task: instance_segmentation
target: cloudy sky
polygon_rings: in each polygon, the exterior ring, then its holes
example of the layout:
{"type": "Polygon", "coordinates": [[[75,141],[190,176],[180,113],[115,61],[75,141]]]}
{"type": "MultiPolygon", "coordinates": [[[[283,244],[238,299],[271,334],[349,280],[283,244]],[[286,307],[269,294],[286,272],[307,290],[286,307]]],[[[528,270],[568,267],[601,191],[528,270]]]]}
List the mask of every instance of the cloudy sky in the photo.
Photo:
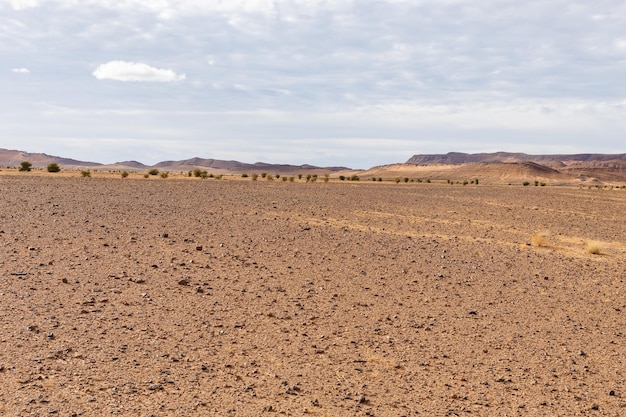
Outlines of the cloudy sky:
{"type": "Polygon", "coordinates": [[[194,157],[283,163],[348,166],[358,168],[403,161],[417,153],[516,151],[532,153],[626,152],[626,2],[619,0],[73,0],[0,0],[0,147],[106,163],[133,159],[146,163],[194,157]]]}

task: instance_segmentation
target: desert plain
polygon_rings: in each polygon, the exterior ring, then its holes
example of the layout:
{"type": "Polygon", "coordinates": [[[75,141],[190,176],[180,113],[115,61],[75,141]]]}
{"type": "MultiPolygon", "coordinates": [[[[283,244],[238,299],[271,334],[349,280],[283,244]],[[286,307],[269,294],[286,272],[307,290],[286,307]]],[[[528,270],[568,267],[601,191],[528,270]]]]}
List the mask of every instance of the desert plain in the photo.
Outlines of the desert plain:
{"type": "Polygon", "coordinates": [[[0,176],[0,416],[306,416],[626,416],[626,189],[386,183],[93,178],[24,175],[0,176]]]}

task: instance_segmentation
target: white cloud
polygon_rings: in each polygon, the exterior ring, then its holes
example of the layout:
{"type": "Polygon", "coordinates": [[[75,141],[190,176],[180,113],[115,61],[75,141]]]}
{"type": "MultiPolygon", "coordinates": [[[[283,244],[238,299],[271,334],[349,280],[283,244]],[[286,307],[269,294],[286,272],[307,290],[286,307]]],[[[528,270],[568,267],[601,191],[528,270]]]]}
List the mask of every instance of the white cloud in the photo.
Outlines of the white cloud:
{"type": "Polygon", "coordinates": [[[38,0],[11,0],[10,2],[13,9],[15,10],[19,10],[36,7],[40,5],[38,0]]]}
{"type": "Polygon", "coordinates": [[[186,77],[184,73],[179,75],[170,69],[163,69],[152,67],[144,63],[140,63],[121,61],[116,60],[108,62],[97,67],[93,74],[97,79],[102,80],[107,79],[121,81],[150,82],[171,82],[184,80],[186,77]]]}
{"type": "Polygon", "coordinates": [[[31,72],[31,71],[26,68],[16,68],[12,69],[12,72],[17,73],[27,74],[31,72]]]}

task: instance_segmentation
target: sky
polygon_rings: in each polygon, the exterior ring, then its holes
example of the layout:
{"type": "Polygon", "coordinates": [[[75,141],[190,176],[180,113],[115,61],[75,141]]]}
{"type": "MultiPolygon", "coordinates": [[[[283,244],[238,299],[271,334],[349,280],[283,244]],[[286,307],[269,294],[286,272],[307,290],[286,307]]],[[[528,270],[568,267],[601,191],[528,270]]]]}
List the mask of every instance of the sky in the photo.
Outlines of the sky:
{"type": "Polygon", "coordinates": [[[0,148],[37,152],[102,163],[135,160],[148,164],[196,157],[232,160],[362,168],[405,161],[415,154],[452,152],[626,153],[626,2],[617,0],[168,0],[0,0],[0,148]]]}

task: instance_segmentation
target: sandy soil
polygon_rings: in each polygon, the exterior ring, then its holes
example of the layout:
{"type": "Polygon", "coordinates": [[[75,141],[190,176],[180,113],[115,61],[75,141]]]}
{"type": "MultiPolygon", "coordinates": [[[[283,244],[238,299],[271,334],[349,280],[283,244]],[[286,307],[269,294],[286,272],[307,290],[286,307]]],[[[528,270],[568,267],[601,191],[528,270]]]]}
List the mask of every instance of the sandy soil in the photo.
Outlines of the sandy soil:
{"type": "Polygon", "coordinates": [[[207,416],[315,415],[322,416],[618,416],[626,414],[626,290],[626,191],[573,188],[458,186],[428,184],[318,183],[34,177],[0,176],[0,415],[15,416],[207,416]],[[595,255],[586,252],[585,240],[599,241],[602,253],[595,255]],[[548,232],[541,247],[530,245],[534,232],[548,232]]]}

